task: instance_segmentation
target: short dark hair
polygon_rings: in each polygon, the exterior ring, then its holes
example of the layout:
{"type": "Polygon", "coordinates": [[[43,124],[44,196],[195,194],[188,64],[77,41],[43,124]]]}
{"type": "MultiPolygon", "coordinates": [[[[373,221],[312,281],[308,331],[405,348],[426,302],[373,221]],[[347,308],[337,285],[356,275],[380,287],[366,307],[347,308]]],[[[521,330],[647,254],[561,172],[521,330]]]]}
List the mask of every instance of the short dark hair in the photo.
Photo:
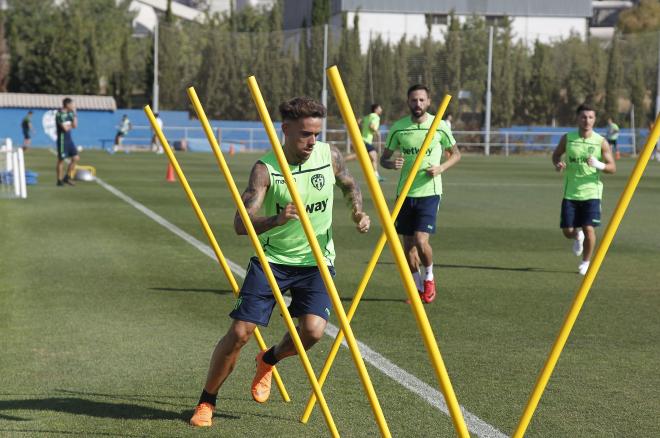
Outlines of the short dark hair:
{"type": "Polygon", "coordinates": [[[326,108],[318,101],[309,97],[302,96],[300,97],[296,97],[284,102],[279,105],[279,110],[282,120],[296,120],[308,117],[324,118],[326,115],[326,108]]]}
{"type": "Polygon", "coordinates": [[[371,112],[375,112],[377,108],[381,107],[382,106],[378,103],[373,103],[371,106],[371,112]]]}
{"type": "Polygon", "coordinates": [[[34,111],[30,110],[26,113],[29,114],[33,114],[33,112],[34,111]]]}
{"type": "Polygon", "coordinates": [[[62,102],[62,106],[64,107],[68,105],[68,104],[72,102],[72,99],[68,97],[66,98],[64,98],[62,102]]]}
{"type": "Polygon", "coordinates": [[[415,84],[411,86],[410,86],[407,92],[407,96],[411,96],[409,95],[414,91],[420,90],[424,90],[426,92],[427,96],[430,96],[430,92],[428,87],[422,84],[415,84]]]}
{"type": "Polygon", "coordinates": [[[576,114],[578,114],[583,111],[591,111],[596,112],[595,108],[590,104],[588,103],[584,103],[580,105],[579,105],[576,110],[576,114]]]}

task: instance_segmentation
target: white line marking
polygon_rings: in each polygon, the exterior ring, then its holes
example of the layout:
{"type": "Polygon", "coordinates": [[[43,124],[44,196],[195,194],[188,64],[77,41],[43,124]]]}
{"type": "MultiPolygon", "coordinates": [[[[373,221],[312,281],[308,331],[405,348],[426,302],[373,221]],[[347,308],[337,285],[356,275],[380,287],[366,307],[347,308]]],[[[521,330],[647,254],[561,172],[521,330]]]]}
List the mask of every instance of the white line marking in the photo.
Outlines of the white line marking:
{"type": "MultiPolygon", "coordinates": [[[[371,365],[407,389],[421,397],[425,401],[445,414],[450,415],[442,393],[396,365],[360,341],[357,341],[364,360],[371,365]]],[[[195,238],[153,211],[97,177],[97,183],[114,195],[135,208],[174,234],[186,241],[211,259],[216,260],[215,254],[210,247],[195,238]]],[[[506,438],[507,436],[493,426],[485,422],[461,406],[468,430],[480,437],[487,438],[506,438]]],[[[226,260],[232,271],[241,278],[245,278],[246,273],[245,269],[230,260],[226,260]]],[[[340,330],[329,322],[324,333],[334,339],[340,330]]],[[[343,345],[347,347],[345,341],[343,345]]]]}

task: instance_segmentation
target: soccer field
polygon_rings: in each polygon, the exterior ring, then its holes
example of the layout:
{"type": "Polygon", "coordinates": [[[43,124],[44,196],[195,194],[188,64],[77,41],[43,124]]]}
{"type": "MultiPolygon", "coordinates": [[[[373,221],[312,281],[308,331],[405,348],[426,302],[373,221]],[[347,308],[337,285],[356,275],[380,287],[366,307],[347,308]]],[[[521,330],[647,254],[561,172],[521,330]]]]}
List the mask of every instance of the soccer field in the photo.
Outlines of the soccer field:
{"type": "MultiPolygon", "coordinates": [[[[29,150],[25,166],[40,173],[39,185],[29,187],[27,201],[0,200],[0,436],[273,436],[306,437],[327,436],[327,429],[318,407],[306,426],[298,421],[311,389],[297,357],[277,365],[293,401],[285,404],[274,387],[269,403],[257,405],[248,393],[254,370],[255,341],[246,346],[235,370],[220,392],[214,427],[195,431],[187,423],[203,385],[211,350],[231,322],[227,315],[234,305],[231,289],[216,261],[99,184],[79,182],[76,187],[55,187],[54,156],[45,150],[29,150]]],[[[548,157],[467,156],[443,176],[445,193],[438,217],[438,232],[432,238],[439,298],[425,307],[458,399],[478,437],[511,435],[582,278],[575,273],[579,261],[558,228],[562,183],[548,157]]],[[[528,437],[647,437],[660,435],[660,373],[660,164],[652,161],[646,170],[529,428],[528,437]]],[[[367,367],[394,437],[456,436],[450,418],[433,404],[439,388],[391,256],[386,248],[352,324],[357,339],[404,372],[392,377],[384,373],[388,363],[373,362],[367,367]]],[[[202,242],[208,244],[179,184],[165,182],[166,157],[149,154],[115,154],[86,150],[80,163],[94,165],[100,179],[202,242]]],[[[232,226],[235,209],[212,154],[178,154],[182,166],[227,258],[244,268],[253,252],[247,237],[235,235],[232,226]]],[[[334,280],[347,308],[380,233],[377,214],[356,161],[348,165],[362,183],[366,209],[374,226],[367,236],[356,233],[337,189],[334,219],[337,276],[334,280]]],[[[342,437],[374,437],[379,433],[347,349],[342,349],[323,390],[342,437]]],[[[617,175],[604,175],[603,224],[607,224],[634,163],[628,158],[619,161],[617,175]]],[[[244,189],[255,155],[241,154],[227,158],[240,190],[244,189]]],[[[262,331],[268,344],[275,344],[286,330],[276,310],[269,327],[262,331]]],[[[318,373],[333,339],[327,336],[308,353],[318,373]]],[[[391,205],[398,173],[385,170],[383,188],[391,205]]]]}

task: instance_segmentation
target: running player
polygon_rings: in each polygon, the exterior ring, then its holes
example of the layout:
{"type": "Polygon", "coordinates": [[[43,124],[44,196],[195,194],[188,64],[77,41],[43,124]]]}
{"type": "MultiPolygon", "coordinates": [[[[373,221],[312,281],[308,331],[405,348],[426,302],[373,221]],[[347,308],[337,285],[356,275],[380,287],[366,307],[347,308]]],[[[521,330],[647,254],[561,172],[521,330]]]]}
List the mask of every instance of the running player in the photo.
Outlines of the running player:
{"type": "Polygon", "coordinates": [[[616,159],[620,159],[620,153],[618,149],[617,143],[620,130],[619,126],[615,123],[612,118],[608,118],[607,123],[607,128],[606,138],[611,147],[616,159]]]}
{"type": "Polygon", "coordinates": [[[63,101],[62,107],[57,111],[56,116],[57,142],[57,163],[56,167],[57,181],[57,185],[61,186],[65,184],[74,185],[70,177],[75,170],[75,166],[79,159],[78,151],[73,141],[71,134],[71,130],[77,128],[78,124],[78,120],[76,110],[72,99],[67,97],[63,101]],[[64,174],[64,161],[67,157],[71,160],[64,174]]]}
{"type": "Polygon", "coordinates": [[[361,135],[368,153],[371,160],[376,178],[381,182],[384,180],[379,173],[378,168],[378,153],[374,145],[374,140],[380,142],[380,135],[379,131],[380,121],[380,117],[383,111],[382,106],[377,103],[371,104],[371,113],[363,118],[361,125],[361,135]]]}
{"type": "Polygon", "coordinates": [[[616,165],[607,140],[593,130],[596,114],[594,108],[586,104],[582,104],[576,109],[578,130],[563,135],[552,156],[552,161],[557,171],[564,171],[564,193],[561,209],[561,227],[565,237],[573,240],[573,251],[576,256],[582,256],[582,261],[578,267],[578,274],[586,275],[596,242],[595,227],[599,227],[601,220],[601,202],[603,185],[600,179],[601,172],[612,174],[616,172],[616,165]],[[566,162],[561,160],[565,153],[566,162]]]}
{"type": "MultiPolygon", "coordinates": [[[[433,251],[428,239],[434,233],[436,228],[436,217],[442,194],[442,181],[441,174],[458,162],[461,156],[451,131],[445,121],[441,121],[438,129],[422,163],[395,223],[398,234],[402,235],[408,263],[423,302],[430,303],[435,299],[436,289],[433,271],[433,251]],[[444,149],[448,156],[445,162],[441,163],[444,149]],[[425,267],[424,278],[420,270],[420,265],[425,267]]],[[[427,111],[431,103],[428,87],[419,84],[409,87],[407,101],[411,115],[396,121],[390,129],[386,141],[386,148],[381,158],[381,165],[388,169],[402,169],[397,190],[398,196],[422,145],[424,138],[434,119],[427,111]],[[393,153],[398,150],[403,156],[395,158],[393,153]]]]}
{"type": "MultiPolygon", "coordinates": [[[[247,188],[242,198],[281,291],[291,290],[292,300],[289,308],[292,317],[298,317],[298,332],[305,349],[311,348],[322,336],[330,313],[331,303],[309,244],[306,238],[274,153],[269,152],[253,165],[247,188]],[[259,214],[263,204],[264,215],[259,214]]],[[[334,183],[340,187],[352,212],[352,219],[360,233],[369,231],[370,220],[362,208],[362,195],[356,182],[347,169],[340,152],[326,143],[317,142],[326,112],[325,107],[311,98],[298,97],[281,104],[279,108],[282,118],[282,129],[285,137],[283,150],[329,267],[332,274],[335,255],[332,237],[332,216],[334,183]]],[[[241,349],[248,341],[257,325],[266,326],[276,303],[259,260],[254,256],[251,261],[234,310],[229,314],[233,321],[226,334],[215,347],[203,391],[190,423],[194,426],[211,426],[218,391],[233,369],[241,349]]],[[[288,332],[277,345],[256,356],[257,369],[251,389],[253,399],[262,404],[269,398],[273,366],[279,361],[297,353],[288,332]]],[[[245,226],[237,212],[233,225],[238,235],[248,234],[245,226]]]]}

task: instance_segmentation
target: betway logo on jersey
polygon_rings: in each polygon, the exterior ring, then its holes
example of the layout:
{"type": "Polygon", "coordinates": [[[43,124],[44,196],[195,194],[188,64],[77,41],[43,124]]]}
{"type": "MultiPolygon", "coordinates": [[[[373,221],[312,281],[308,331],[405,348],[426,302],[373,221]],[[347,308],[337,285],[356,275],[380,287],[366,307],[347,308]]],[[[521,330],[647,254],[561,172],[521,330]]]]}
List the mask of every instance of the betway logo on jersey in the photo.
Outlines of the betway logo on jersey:
{"type": "Polygon", "coordinates": [[[587,164],[588,158],[589,157],[569,157],[569,161],[570,163],[587,164]]]}
{"type": "MultiPolygon", "coordinates": [[[[422,148],[412,147],[408,148],[404,147],[401,150],[403,154],[408,155],[417,155],[421,149],[422,148]]],[[[431,152],[431,148],[428,148],[426,152],[425,156],[430,156],[431,152]]]]}
{"type": "MultiPolygon", "coordinates": [[[[312,203],[305,206],[305,208],[308,214],[311,214],[315,212],[325,212],[327,208],[328,200],[327,198],[319,202],[312,203]]],[[[276,202],[276,213],[278,214],[284,210],[285,206],[283,206],[276,202]]]]}

